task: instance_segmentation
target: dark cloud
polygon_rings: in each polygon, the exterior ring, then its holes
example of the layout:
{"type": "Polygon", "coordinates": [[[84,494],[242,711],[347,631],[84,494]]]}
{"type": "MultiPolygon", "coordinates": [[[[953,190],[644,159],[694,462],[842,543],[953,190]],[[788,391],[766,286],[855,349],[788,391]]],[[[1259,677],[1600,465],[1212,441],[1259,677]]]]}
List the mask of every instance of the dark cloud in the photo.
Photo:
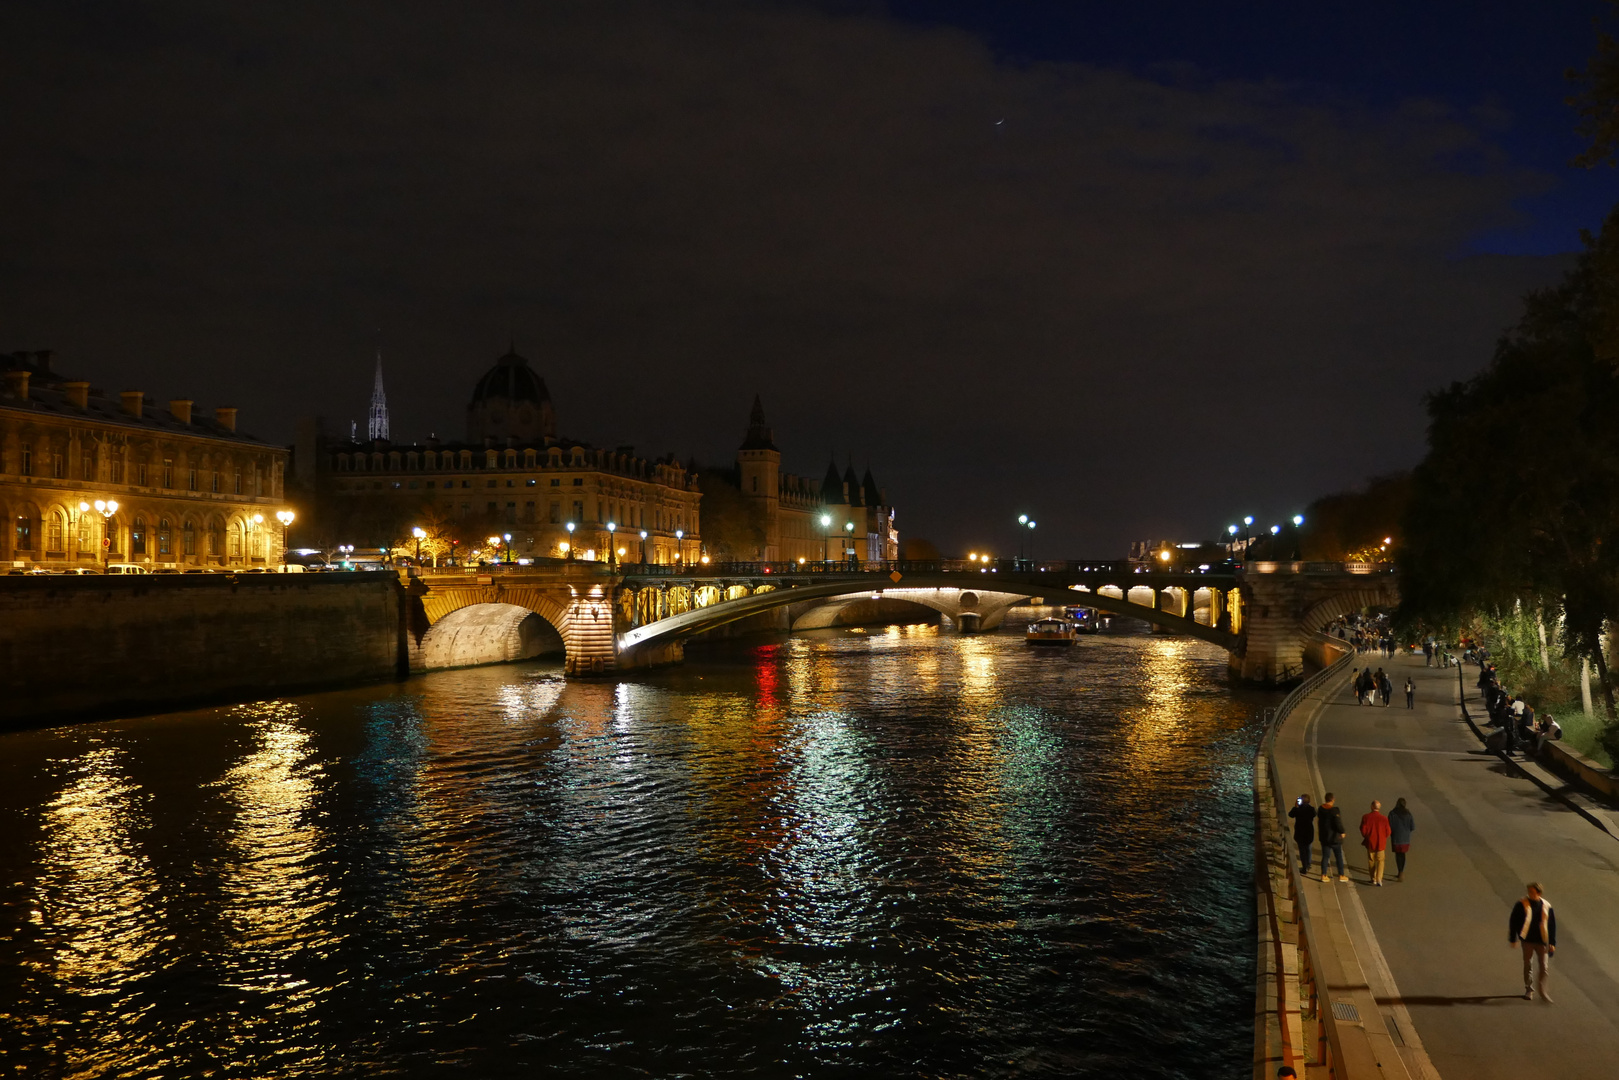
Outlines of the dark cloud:
{"type": "Polygon", "coordinates": [[[0,347],[51,347],[97,383],[241,404],[247,427],[287,440],[299,415],[362,416],[376,328],[382,328],[396,436],[458,431],[469,386],[513,334],[550,382],[563,430],[598,442],[724,459],[741,435],[751,394],[761,391],[792,469],[819,476],[829,452],[870,462],[914,530],[948,543],[995,543],[1020,509],[1039,513],[1052,551],[1110,551],[1135,534],[1208,535],[1241,507],[1275,514],[1420,454],[1422,391],[1480,367],[1524,288],[1555,276],[1558,261],[1458,256],[1471,235],[1512,224],[1511,202],[1545,181],[1500,159],[1479,119],[1422,100],[1377,110],[1261,82],[1158,81],[1079,64],[1001,64],[972,36],[794,5],[594,4],[8,6],[1,15],[4,168],[0,179],[0,347]]]}

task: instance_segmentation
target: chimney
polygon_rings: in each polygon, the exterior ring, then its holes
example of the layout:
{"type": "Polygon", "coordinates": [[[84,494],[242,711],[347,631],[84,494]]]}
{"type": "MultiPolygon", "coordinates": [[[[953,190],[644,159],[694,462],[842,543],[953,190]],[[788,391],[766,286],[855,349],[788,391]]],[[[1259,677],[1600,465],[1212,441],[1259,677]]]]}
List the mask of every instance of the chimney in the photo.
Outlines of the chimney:
{"type": "Polygon", "coordinates": [[[63,387],[64,394],[69,403],[78,408],[83,409],[87,408],[90,383],[82,381],[64,382],[63,387]]]}
{"type": "Polygon", "coordinates": [[[215,418],[218,424],[232,432],[236,431],[236,422],[238,409],[234,407],[220,406],[215,408],[215,418]]]}
{"type": "Polygon", "coordinates": [[[190,424],[193,401],[189,399],[174,399],[169,402],[171,416],[183,424],[190,424]]]}
{"type": "Polygon", "coordinates": [[[123,391],[121,395],[123,410],[132,417],[139,419],[143,416],[143,405],[144,391],[123,391]]]}
{"type": "Polygon", "coordinates": [[[25,370],[11,370],[5,372],[6,390],[11,396],[24,401],[28,400],[30,372],[25,370]]]}

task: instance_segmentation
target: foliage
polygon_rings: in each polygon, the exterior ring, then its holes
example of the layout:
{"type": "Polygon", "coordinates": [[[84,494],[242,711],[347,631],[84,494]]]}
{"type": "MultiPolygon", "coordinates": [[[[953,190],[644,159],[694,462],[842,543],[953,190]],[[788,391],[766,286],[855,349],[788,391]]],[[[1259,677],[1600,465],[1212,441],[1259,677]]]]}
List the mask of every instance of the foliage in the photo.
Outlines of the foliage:
{"type": "MultiPolygon", "coordinates": [[[[1601,29],[1598,21],[1596,51],[1588,61],[1585,70],[1569,70],[1566,77],[1579,90],[1566,101],[1579,115],[1578,133],[1589,141],[1587,148],[1574,159],[1574,164],[1588,169],[1602,163],[1613,166],[1619,146],[1619,41],[1601,29]]],[[[1610,6],[1619,12],[1619,3],[1610,0],[1610,6]]]]}
{"type": "Polygon", "coordinates": [[[1619,244],[1619,214],[1615,213],[1559,286],[1528,295],[1520,323],[1502,338],[1487,369],[1469,381],[1429,396],[1429,454],[1415,471],[1397,553],[1401,570],[1402,622],[1447,623],[1476,613],[1501,618],[1521,604],[1560,617],[1566,654],[1593,659],[1611,718],[1614,702],[1599,644],[1608,621],[1619,615],[1619,423],[1619,370],[1597,355],[1608,263],[1602,251],[1619,244]]]}
{"type": "Polygon", "coordinates": [[[744,496],[741,490],[740,478],[735,469],[700,469],[699,486],[702,494],[701,529],[705,551],[716,561],[753,561],[761,558],[766,539],[766,532],[762,509],[759,503],[744,496]]]}
{"type": "Polygon", "coordinates": [[[1371,478],[1363,489],[1334,493],[1316,499],[1305,511],[1305,523],[1300,532],[1301,558],[1313,561],[1384,561],[1388,556],[1383,546],[1385,538],[1397,536],[1401,519],[1410,498],[1412,477],[1407,471],[1371,478]]]}

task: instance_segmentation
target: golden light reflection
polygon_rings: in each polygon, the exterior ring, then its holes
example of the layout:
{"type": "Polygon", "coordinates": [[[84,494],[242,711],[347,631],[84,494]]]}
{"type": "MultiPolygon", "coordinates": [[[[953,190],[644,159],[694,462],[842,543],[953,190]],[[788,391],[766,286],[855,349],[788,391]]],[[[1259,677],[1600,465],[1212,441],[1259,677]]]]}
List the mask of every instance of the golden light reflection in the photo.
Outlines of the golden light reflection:
{"type": "Polygon", "coordinates": [[[43,812],[37,906],[46,933],[56,944],[49,961],[51,975],[75,993],[89,997],[121,993],[123,979],[134,975],[163,938],[162,927],[152,924],[156,885],[151,865],[133,835],[150,826],[142,792],[127,774],[121,749],[102,744],[75,756],[68,784],[43,812]]]}
{"type": "Polygon", "coordinates": [[[1120,717],[1122,739],[1120,750],[1126,757],[1129,768],[1136,770],[1157,770],[1172,766],[1174,759],[1186,751],[1178,736],[1195,714],[1187,693],[1196,683],[1194,645],[1183,638],[1155,637],[1144,642],[1138,653],[1138,681],[1144,700],[1142,704],[1126,711],[1120,717]]]}
{"type": "MultiPolygon", "coordinates": [[[[296,705],[289,702],[268,702],[243,708],[236,715],[251,718],[248,726],[256,745],[254,750],[216,782],[235,810],[228,844],[233,857],[221,870],[220,884],[226,899],[224,916],[235,937],[258,953],[286,955],[309,944],[303,935],[307,926],[321,921],[334,900],[314,866],[327,842],[313,804],[324,773],[296,705]]],[[[283,988],[287,977],[272,970],[264,970],[254,984],[283,988]]]]}

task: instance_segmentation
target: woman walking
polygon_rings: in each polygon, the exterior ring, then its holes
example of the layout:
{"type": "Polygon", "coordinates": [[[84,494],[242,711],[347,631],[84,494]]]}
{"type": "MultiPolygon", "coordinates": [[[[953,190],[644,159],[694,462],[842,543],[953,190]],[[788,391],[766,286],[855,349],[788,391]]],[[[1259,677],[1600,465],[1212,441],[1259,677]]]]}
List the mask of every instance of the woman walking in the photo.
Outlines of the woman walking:
{"type": "Polygon", "coordinates": [[[1411,835],[1415,828],[1414,818],[1407,806],[1406,798],[1398,798],[1395,808],[1388,815],[1390,834],[1390,843],[1394,851],[1397,871],[1395,880],[1402,881],[1411,839],[1411,835]]]}
{"type": "Polygon", "coordinates": [[[1311,847],[1315,838],[1317,809],[1311,804],[1311,797],[1307,794],[1301,794],[1294,807],[1289,810],[1288,815],[1294,822],[1293,828],[1295,844],[1298,849],[1301,874],[1308,874],[1311,864],[1311,847]]]}
{"type": "Polygon", "coordinates": [[[1408,710],[1414,710],[1414,700],[1415,688],[1413,679],[1408,676],[1404,687],[1406,702],[1406,706],[1408,710]]]}

